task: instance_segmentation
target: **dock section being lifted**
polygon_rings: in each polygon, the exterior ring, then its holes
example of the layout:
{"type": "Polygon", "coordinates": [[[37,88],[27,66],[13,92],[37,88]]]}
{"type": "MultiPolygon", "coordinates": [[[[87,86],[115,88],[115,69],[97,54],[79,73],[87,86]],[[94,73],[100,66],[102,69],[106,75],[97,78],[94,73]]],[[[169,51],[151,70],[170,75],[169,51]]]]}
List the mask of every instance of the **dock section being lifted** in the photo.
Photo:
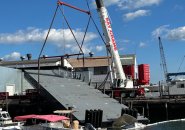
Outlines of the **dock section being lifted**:
{"type": "MultiPolygon", "coordinates": [[[[78,120],[83,121],[85,120],[85,111],[88,110],[96,110],[100,109],[103,110],[103,122],[108,122],[121,116],[121,112],[122,108],[126,108],[128,107],[122,104],[121,104],[116,100],[104,94],[100,91],[96,89],[92,86],[90,86],[86,83],[78,79],[71,78],[69,77],[74,77],[71,73],[62,69],[58,70],[58,69],[54,70],[40,70],[40,75],[39,77],[40,81],[40,85],[39,85],[43,92],[47,93],[58,101],[62,106],[66,108],[73,107],[75,111],[74,115],[78,120]]],[[[34,82],[37,83],[38,79],[38,70],[26,70],[25,73],[25,78],[34,85],[34,82]]]]}

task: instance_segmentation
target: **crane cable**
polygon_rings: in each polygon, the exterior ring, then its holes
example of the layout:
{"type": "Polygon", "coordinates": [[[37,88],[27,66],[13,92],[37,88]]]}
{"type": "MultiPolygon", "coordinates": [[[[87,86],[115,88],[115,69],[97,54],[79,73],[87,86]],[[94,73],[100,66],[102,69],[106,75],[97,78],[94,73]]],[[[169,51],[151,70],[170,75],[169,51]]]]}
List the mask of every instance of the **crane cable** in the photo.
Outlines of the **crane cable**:
{"type": "MultiPolygon", "coordinates": [[[[107,49],[108,64],[108,66],[113,63],[113,59],[112,61],[110,61],[109,54],[108,54],[109,52],[111,56],[112,55],[109,47],[107,47],[107,45],[99,29],[98,28],[98,27],[91,13],[89,14],[92,21],[100,37],[107,49]]],[[[111,70],[109,71],[108,72],[104,80],[98,87],[98,89],[103,85],[105,85],[105,83],[108,79],[109,76],[111,72],[110,71],[113,71],[112,67],[111,70]]],[[[88,0],[86,0],[86,3],[89,11],[90,13],[90,8],[88,0]]]]}
{"type": "Polygon", "coordinates": [[[49,30],[48,31],[45,39],[43,45],[39,54],[38,61],[38,84],[39,94],[40,92],[40,60],[43,50],[45,46],[50,32],[54,22],[58,9],[59,5],[57,5],[55,12],[50,25],[49,28],[49,30]]]}
{"type": "Polygon", "coordinates": [[[85,31],[82,42],[81,47],[83,46],[87,32],[89,27],[90,21],[90,17],[89,17],[87,25],[85,31]]]}
{"type": "MultiPolygon", "coordinates": [[[[90,19],[90,16],[85,30],[85,31],[82,41],[81,46],[79,43],[73,32],[72,28],[71,28],[67,19],[64,14],[63,9],[62,11],[60,7],[60,11],[61,11],[65,21],[67,24],[75,40],[77,44],[80,49],[80,52],[78,53],[82,52],[83,54],[83,68],[85,66],[84,53],[82,48],[84,43],[87,32],[89,27],[91,17],[90,19]]],[[[79,56],[80,55],[78,55],[77,60],[79,56]]]]}
{"type": "MultiPolygon", "coordinates": [[[[61,6],[60,8],[58,3],[53,17],[51,23],[49,27],[49,30],[48,31],[45,39],[43,45],[39,54],[38,61],[38,85],[40,81],[39,74],[40,76],[40,59],[45,46],[50,33],[52,27],[57,13],[58,9],[59,8],[63,16],[65,21],[67,24],[67,25],[71,32],[79,48],[81,53],[83,53],[84,56],[84,53],[82,49],[83,43],[84,45],[85,36],[86,36],[90,21],[90,19],[91,19],[102,40],[106,46],[106,43],[97,26],[91,14],[88,15],[90,15],[86,29],[82,42],[82,44],[80,45],[76,37],[75,36],[75,35],[70,25],[69,24],[69,23],[65,15],[64,16],[64,12],[61,8],[61,6]]],[[[89,4],[87,0],[86,0],[89,11],[90,9],[89,4]]],[[[107,48],[109,52],[111,51],[107,48]]],[[[83,60],[84,62],[84,57],[83,60]]]]}
{"type": "MultiPolygon", "coordinates": [[[[179,72],[185,59],[185,55],[184,55],[181,62],[179,67],[177,71],[178,72],[179,72]]],[[[177,75],[173,78],[176,79],[177,75]]]]}
{"type": "Polygon", "coordinates": [[[183,56],[183,58],[179,67],[177,72],[179,72],[183,63],[185,59],[185,56],[183,56]]]}
{"type": "Polygon", "coordinates": [[[48,31],[45,39],[42,47],[38,58],[40,58],[40,57],[42,54],[43,50],[45,46],[50,32],[54,21],[58,10],[59,5],[58,4],[53,17],[48,31]]]}
{"type": "Polygon", "coordinates": [[[75,40],[75,41],[77,44],[79,48],[81,53],[84,53],[80,45],[79,44],[79,43],[70,25],[69,24],[69,23],[65,15],[64,14],[63,10],[62,10],[60,6],[59,8],[63,16],[65,21],[73,36],[75,40]]]}
{"type": "MultiPolygon", "coordinates": [[[[85,31],[83,38],[82,43],[80,47],[82,48],[84,43],[87,32],[89,27],[90,21],[90,17],[89,17],[87,25],[85,31]]],[[[83,68],[85,65],[85,61],[84,52],[83,55],[83,68]]],[[[79,54],[77,57],[78,60],[79,56],[79,54]]],[[[80,52],[79,51],[79,53],[80,53],[80,52]]]]}
{"type": "MultiPolygon", "coordinates": [[[[64,49],[63,47],[64,51],[63,49],[64,53],[65,54],[66,54],[66,50],[65,49],[66,45],[65,36],[65,32],[64,27],[65,29],[65,24],[63,20],[62,19],[62,24],[63,28],[62,32],[63,40],[63,45],[64,49]]],[[[64,13],[64,9],[62,5],[62,9],[64,13]]]]}
{"type": "MultiPolygon", "coordinates": [[[[98,27],[91,13],[89,14],[92,21],[100,37],[105,45],[106,47],[107,45],[99,29],[98,28],[98,27]]],[[[88,0],[86,0],[86,2],[89,12],[90,10],[90,8],[88,0]]],[[[110,53],[111,53],[109,48],[107,48],[109,52],[110,53]]]]}

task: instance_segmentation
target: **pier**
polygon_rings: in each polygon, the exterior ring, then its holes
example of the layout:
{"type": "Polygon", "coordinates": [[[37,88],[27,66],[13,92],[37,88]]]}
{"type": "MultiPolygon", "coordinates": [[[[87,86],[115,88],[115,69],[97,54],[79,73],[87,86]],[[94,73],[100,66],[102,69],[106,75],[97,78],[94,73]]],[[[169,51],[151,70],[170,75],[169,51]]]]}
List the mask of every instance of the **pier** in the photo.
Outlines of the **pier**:
{"type": "Polygon", "coordinates": [[[185,98],[183,97],[178,97],[174,98],[164,97],[159,98],[155,97],[156,98],[149,98],[142,97],[138,98],[125,98],[119,99],[121,103],[122,103],[126,105],[130,108],[134,108],[138,109],[138,111],[146,117],[153,123],[153,122],[169,120],[176,119],[184,118],[185,112],[184,113],[185,105],[185,98]]]}

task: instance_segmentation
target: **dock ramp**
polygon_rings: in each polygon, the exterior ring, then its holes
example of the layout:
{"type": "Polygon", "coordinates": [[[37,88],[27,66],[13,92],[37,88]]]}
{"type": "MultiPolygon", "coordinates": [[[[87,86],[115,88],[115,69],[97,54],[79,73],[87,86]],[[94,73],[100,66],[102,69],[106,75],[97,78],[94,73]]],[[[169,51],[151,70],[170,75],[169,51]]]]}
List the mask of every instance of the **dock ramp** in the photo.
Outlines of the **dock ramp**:
{"type": "MultiPolygon", "coordinates": [[[[71,74],[67,73],[67,71],[59,70],[55,69],[57,70],[40,70],[40,87],[45,91],[51,95],[60,103],[67,109],[69,107],[73,107],[77,112],[74,113],[74,115],[78,120],[83,121],[85,120],[85,111],[90,109],[94,110],[94,109],[98,110],[99,109],[103,110],[103,122],[107,122],[113,119],[120,117],[122,108],[126,108],[128,107],[124,105],[119,103],[119,102],[112,98],[104,94],[100,91],[96,89],[92,86],[90,86],[86,83],[81,80],[72,78],[71,74]]],[[[38,81],[38,70],[25,70],[25,74],[30,78],[25,78],[28,80],[33,80],[38,81]]]]}

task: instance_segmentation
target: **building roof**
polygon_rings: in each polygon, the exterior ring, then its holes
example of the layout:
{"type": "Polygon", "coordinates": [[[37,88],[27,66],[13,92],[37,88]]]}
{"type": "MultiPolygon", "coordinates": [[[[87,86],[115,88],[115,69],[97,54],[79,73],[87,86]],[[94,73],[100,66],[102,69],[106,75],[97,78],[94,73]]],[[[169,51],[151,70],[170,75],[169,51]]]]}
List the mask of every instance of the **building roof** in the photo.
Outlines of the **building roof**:
{"type": "Polygon", "coordinates": [[[68,59],[68,61],[73,67],[74,68],[90,67],[95,67],[108,66],[108,57],[88,57],[90,58],[85,58],[83,61],[83,58],[75,59],[76,58],[70,59],[68,59]]]}
{"type": "MultiPolygon", "coordinates": [[[[100,56],[98,57],[87,57],[83,59],[84,58],[70,58],[66,59],[73,68],[93,67],[109,66],[108,65],[108,57],[104,56],[100,56]]],[[[38,67],[38,60],[24,60],[22,61],[2,61],[0,62],[0,66],[4,66],[16,68],[23,68],[38,67]]],[[[41,59],[40,62],[40,66],[59,66],[61,63],[61,58],[52,58],[50,59],[41,59]]],[[[133,54],[129,54],[131,55],[121,55],[120,57],[122,65],[132,65],[136,64],[136,56],[133,54]]],[[[111,58],[110,61],[111,63],[111,58]]]]}
{"type": "Polygon", "coordinates": [[[132,65],[136,64],[136,55],[134,54],[130,54],[126,55],[120,55],[120,57],[122,65],[132,65]]]}
{"type": "MultiPolygon", "coordinates": [[[[110,65],[108,63],[108,57],[103,56],[101,57],[93,57],[85,58],[83,63],[83,58],[76,59],[72,58],[74,59],[68,59],[69,63],[75,68],[90,67],[97,67],[106,66],[110,65]]],[[[133,65],[137,63],[135,63],[136,61],[136,55],[132,54],[128,55],[121,55],[120,57],[122,65],[133,65]]],[[[111,58],[110,61],[111,63],[111,58]]]]}
{"type": "MultiPolygon", "coordinates": [[[[16,68],[20,68],[33,67],[38,67],[38,60],[25,60],[21,61],[2,61],[0,62],[0,66],[4,66],[16,68]]],[[[43,64],[45,65],[43,66],[55,66],[59,65],[57,64],[60,60],[60,58],[54,58],[52,59],[42,59],[40,60],[40,64],[44,65],[43,64]]]]}

